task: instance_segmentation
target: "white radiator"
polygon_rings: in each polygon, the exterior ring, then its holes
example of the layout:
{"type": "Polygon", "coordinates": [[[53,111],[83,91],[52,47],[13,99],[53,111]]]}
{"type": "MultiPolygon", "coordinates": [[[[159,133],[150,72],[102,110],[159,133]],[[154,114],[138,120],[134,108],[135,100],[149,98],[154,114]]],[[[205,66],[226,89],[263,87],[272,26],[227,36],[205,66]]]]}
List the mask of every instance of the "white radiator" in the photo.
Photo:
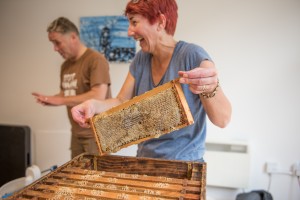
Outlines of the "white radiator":
{"type": "Polygon", "coordinates": [[[204,158],[207,163],[207,186],[213,186],[231,188],[246,188],[248,187],[250,168],[250,163],[249,146],[246,141],[241,141],[218,139],[207,139],[206,144],[206,152],[204,158]]]}

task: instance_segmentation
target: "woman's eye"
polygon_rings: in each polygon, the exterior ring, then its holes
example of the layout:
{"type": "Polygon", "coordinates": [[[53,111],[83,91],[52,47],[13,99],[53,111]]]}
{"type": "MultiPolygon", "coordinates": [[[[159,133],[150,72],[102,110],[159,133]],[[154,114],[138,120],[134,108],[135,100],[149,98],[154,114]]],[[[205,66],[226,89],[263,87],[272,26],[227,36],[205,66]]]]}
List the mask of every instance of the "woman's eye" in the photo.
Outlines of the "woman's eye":
{"type": "Polygon", "coordinates": [[[136,21],[132,21],[132,25],[135,26],[137,25],[137,22],[136,21]]]}

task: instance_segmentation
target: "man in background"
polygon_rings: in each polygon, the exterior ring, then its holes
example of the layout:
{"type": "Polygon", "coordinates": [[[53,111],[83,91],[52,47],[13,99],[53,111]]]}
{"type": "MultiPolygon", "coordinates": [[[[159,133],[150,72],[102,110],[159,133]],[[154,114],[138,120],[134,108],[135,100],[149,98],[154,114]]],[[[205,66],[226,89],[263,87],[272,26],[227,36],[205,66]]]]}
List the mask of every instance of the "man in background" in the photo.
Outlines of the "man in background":
{"type": "Polygon", "coordinates": [[[66,105],[68,115],[71,125],[71,130],[72,134],[71,141],[71,154],[72,158],[82,153],[98,154],[98,148],[92,130],[80,127],[79,124],[73,121],[70,111],[72,107],[89,99],[94,99],[103,100],[111,97],[109,66],[108,62],[103,55],[85,46],[80,39],[78,28],[71,21],[64,17],[59,17],[50,24],[47,29],[49,40],[54,44],[54,50],[58,52],[65,60],[61,66],[60,81],[60,91],[57,95],[49,96],[34,92],[31,94],[36,98],[37,102],[43,105],[55,106],[66,105]]]}

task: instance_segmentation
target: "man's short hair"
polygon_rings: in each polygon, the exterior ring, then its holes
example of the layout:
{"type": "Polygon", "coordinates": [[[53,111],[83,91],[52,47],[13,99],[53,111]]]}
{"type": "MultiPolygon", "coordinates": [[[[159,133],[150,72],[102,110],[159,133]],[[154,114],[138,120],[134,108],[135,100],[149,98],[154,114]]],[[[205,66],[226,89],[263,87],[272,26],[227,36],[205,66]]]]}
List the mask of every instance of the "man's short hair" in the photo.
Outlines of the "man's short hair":
{"type": "Polygon", "coordinates": [[[68,19],[64,17],[60,17],[55,20],[48,26],[47,31],[48,33],[53,32],[58,32],[64,34],[72,32],[75,32],[78,36],[79,34],[79,33],[78,29],[75,24],[68,19]]]}

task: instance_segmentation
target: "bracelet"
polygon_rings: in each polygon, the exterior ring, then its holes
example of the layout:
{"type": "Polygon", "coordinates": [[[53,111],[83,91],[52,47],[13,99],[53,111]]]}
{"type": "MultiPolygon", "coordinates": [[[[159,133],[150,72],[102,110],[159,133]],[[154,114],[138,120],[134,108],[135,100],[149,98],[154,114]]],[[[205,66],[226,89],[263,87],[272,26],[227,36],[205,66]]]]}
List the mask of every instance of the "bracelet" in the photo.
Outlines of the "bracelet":
{"type": "Polygon", "coordinates": [[[201,96],[205,98],[205,99],[214,97],[216,94],[217,90],[219,86],[219,81],[218,79],[217,85],[211,93],[200,93],[201,96]]]}

